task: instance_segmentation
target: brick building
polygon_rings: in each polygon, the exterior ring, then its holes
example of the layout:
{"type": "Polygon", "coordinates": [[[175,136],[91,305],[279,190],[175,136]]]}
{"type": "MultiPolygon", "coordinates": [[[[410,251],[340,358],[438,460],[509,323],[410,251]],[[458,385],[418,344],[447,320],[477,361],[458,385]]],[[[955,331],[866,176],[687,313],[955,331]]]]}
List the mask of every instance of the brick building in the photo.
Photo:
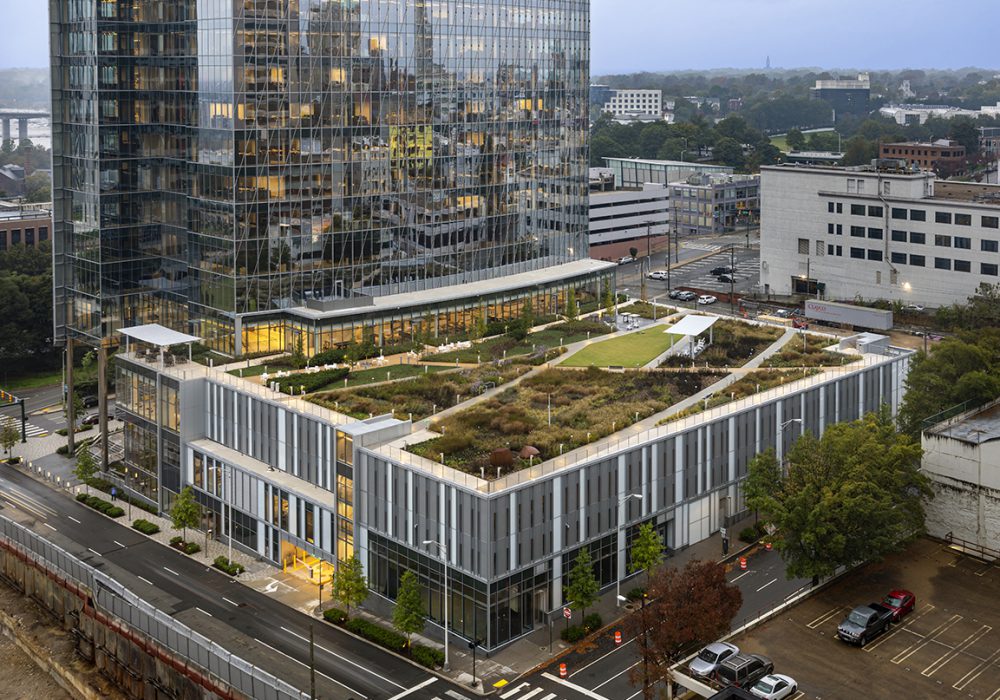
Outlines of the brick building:
{"type": "Polygon", "coordinates": [[[40,241],[49,240],[52,227],[52,221],[51,210],[38,208],[22,209],[18,208],[5,209],[0,205],[0,251],[6,250],[15,245],[37,245],[40,241]]]}
{"type": "Polygon", "coordinates": [[[907,142],[882,144],[880,148],[880,157],[885,159],[904,160],[910,165],[937,172],[954,172],[964,167],[966,154],[964,146],[956,142],[944,139],[931,142],[907,142]]]}

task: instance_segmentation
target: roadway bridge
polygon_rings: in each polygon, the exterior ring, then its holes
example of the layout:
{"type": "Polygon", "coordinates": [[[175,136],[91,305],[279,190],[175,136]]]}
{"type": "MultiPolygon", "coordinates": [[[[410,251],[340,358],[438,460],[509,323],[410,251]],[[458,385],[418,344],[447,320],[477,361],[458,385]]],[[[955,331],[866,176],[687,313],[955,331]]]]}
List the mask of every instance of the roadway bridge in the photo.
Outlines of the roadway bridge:
{"type": "Polygon", "coordinates": [[[2,137],[3,141],[11,140],[11,121],[17,120],[18,124],[18,141],[21,142],[28,140],[27,130],[29,119],[49,118],[50,114],[44,111],[37,111],[0,109],[0,123],[2,123],[2,137]]]}

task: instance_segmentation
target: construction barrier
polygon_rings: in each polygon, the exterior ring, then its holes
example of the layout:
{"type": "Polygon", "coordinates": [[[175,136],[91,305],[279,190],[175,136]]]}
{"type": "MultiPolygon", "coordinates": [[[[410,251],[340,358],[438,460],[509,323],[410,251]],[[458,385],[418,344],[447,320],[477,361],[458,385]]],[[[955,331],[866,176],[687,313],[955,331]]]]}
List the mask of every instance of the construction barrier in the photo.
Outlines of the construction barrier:
{"type": "Polygon", "coordinates": [[[616,630],[614,636],[615,646],[620,645],[622,642],[622,636],[621,631],[617,630],[616,630]]]}
{"type": "Polygon", "coordinates": [[[566,679],[568,675],[567,672],[567,668],[565,663],[559,663],[559,675],[561,679],[566,679]]]}
{"type": "Polygon", "coordinates": [[[743,570],[747,570],[748,566],[746,557],[740,557],[739,561],[740,563],[740,569],[743,570]]]}

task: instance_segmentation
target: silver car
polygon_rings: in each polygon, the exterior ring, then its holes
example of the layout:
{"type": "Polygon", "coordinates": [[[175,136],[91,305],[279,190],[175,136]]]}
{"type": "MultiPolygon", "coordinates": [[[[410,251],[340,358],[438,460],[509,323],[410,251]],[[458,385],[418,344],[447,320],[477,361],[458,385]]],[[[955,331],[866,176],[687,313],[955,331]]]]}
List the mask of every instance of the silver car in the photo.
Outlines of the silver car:
{"type": "Polygon", "coordinates": [[[728,658],[740,652],[739,647],[726,642],[715,642],[702,649],[690,663],[688,668],[692,675],[696,677],[709,678],[713,677],[719,665],[728,658]]]}

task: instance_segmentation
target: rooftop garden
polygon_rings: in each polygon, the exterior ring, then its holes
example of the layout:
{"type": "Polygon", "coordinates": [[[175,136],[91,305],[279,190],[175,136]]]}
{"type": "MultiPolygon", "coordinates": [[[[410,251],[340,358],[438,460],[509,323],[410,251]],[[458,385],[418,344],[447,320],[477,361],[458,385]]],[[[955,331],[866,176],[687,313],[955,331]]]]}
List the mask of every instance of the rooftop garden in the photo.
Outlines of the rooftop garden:
{"type": "Polygon", "coordinates": [[[640,368],[654,360],[672,346],[680,337],[667,334],[668,326],[664,324],[658,324],[651,327],[629,334],[591,344],[576,352],[561,363],[564,367],[611,367],[640,368]]]}
{"type": "Polygon", "coordinates": [[[727,319],[723,319],[716,322],[712,328],[713,342],[693,360],[687,357],[673,356],[666,358],[660,368],[691,366],[693,362],[700,366],[707,364],[711,367],[741,367],[759,354],[781,337],[785,330],[769,326],[760,326],[727,319]]]}
{"type": "Polygon", "coordinates": [[[505,472],[555,457],[561,453],[597,440],[665,409],[720,379],[719,373],[708,370],[670,373],[656,372],[612,373],[592,368],[585,370],[545,369],[527,377],[515,387],[434,422],[432,428],[442,436],[408,447],[410,451],[438,462],[443,454],[446,465],[492,479],[497,476],[496,451],[511,450],[512,458],[500,468],[505,472]],[[548,420],[551,404],[551,426],[548,420]]]}
{"type": "MultiPolygon", "coordinates": [[[[507,383],[527,371],[526,367],[509,365],[499,367],[484,365],[473,369],[460,369],[440,368],[445,371],[436,374],[426,373],[404,381],[393,381],[372,386],[361,385],[342,389],[318,392],[307,397],[311,402],[359,419],[364,419],[372,415],[382,415],[394,412],[399,418],[412,414],[413,420],[420,420],[491,388],[507,383]]],[[[401,367],[397,366],[384,369],[391,370],[401,367]]]]}
{"type": "Polygon", "coordinates": [[[523,335],[517,332],[519,327],[515,326],[514,331],[478,342],[468,348],[425,356],[423,360],[431,362],[455,362],[468,363],[489,362],[506,358],[518,363],[540,364],[559,355],[559,347],[611,332],[611,328],[604,323],[587,320],[576,320],[553,325],[543,330],[523,335]]]}
{"type": "Polygon", "coordinates": [[[788,367],[829,367],[845,365],[861,359],[859,355],[848,354],[824,349],[835,343],[835,339],[808,333],[798,335],[790,340],[780,351],[765,361],[762,366],[775,368],[788,367]]]}
{"type": "Polygon", "coordinates": [[[621,312],[634,314],[646,319],[655,320],[664,319],[670,316],[676,311],[674,308],[660,304],[656,304],[655,309],[653,303],[641,301],[637,301],[629,305],[620,309],[621,312]]]}
{"type": "Polygon", "coordinates": [[[799,368],[795,369],[763,369],[750,372],[723,388],[711,394],[702,401],[668,417],[659,422],[660,425],[691,416],[713,408],[757,394],[819,373],[818,369],[799,368]]]}

